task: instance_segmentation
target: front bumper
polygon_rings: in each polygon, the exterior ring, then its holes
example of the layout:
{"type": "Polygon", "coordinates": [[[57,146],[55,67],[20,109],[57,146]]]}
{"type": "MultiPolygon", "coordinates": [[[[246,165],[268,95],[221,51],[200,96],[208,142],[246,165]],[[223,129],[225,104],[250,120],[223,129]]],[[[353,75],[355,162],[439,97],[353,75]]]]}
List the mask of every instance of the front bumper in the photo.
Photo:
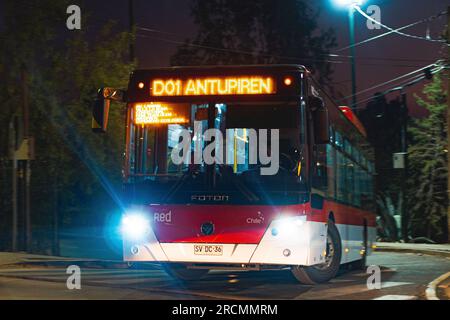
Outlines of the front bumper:
{"type": "Polygon", "coordinates": [[[326,243],[327,227],[325,223],[319,222],[305,221],[300,225],[295,224],[289,225],[288,230],[283,230],[275,219],[269,226],[258,244],[246,244],[240,243],[228,244],[213,243],[213,245],[221,245],[223,249],[222,255],[195,255],[193,245],[210,243],[186,243],[182,242],[170,243],[160,243],[151,229],[144,240],[137,242],[124,240],[123,254],[125,261],[134,262],[174,262],[197,263],[216,263],[221,264],[225,263],[287,265],[315,265],[323,262],[326,243]],[[273,232],[274,228],[279,232],[273,232]]]}

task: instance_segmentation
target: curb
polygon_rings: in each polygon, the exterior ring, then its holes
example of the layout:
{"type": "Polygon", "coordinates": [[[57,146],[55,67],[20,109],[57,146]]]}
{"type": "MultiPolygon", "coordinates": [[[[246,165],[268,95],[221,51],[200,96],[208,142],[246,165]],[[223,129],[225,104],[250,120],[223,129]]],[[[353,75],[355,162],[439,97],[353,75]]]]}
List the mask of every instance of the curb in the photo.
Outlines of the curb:
{"type": "Polygon", "coordinates": [[[393,252],[394,252],[414,253],[419,254],[431,255],[450,258],[450,251],[441,251],[433,250],[415,249],[401,248],[397,248],[383,247],[377,246],[374,251],[393,252]]]}
{"type": "Polygon", "coordinates": [[[450,272],[448,272],[440,276],[428,284],[426,291],[425,292],[427,301],[428,300],[441,300],[437,297],[436,290],[437,286],[442,282],[446,280],[446,279],[450,277],[450,272]]]}
{"type": "Polygon", "coordinates": [[[22,261],[4,266],[10,267],[15,266],[32,266],[55,267],[64,267],[66,268],[71,265],[76,265],[82,268],[93,269],[143,269],[161,269],[160,264],[156,265],[151,263],[133,263],[131,264],[127,262],[114,260],[75,260],[50,260],[28,261],[22,261]]]}
{"type": "Polygon", "coordinates": [[[57,267],[67,267],[71,265],[77,265],[81,267],[88,268],[98,269],[105,268],[121,268],[119,269],[130,268],[127,264],[122,261],[100,260],[42,260],[40,261],[22,261],[12,264],[14,266],[34,266],[57,267]]]}

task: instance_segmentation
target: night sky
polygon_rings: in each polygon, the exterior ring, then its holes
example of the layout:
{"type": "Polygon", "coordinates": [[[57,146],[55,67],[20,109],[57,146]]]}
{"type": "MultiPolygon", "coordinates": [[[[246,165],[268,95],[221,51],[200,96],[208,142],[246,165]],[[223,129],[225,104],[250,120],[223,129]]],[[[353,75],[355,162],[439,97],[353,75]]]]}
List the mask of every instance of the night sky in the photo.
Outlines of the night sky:
{"type": "MultiPolygon", "coordinates": [[[[175,42],[194,37],[196,29],[189,12],[189,0],[135,0],[135,21],[138,26],[158,30],[162,32],[149,32],[139,31],[136,43],[136,54],[140,68],[168,66],[170,57],[176,50],[177,45],[175,42]]],[[[382,38],[356,48],[357,64],[357,91],[362,90],[412,71],[431,63],[444,56],[446,47],[441,44],[407,38],[394,34],[382,38]]],[[[367,0],[362,7],[365,11],[368,3],[380,6],[382,23],[394,28],[397,28],[433,15],[445,10],[450,4],[450,0],[367,0]]],[[[311,6],[321,10],[319,26],[324,29],[331,27],[336,31],[338,45],[335,50],[349,45],[347,10],[334,4],[332,0],[311,1],[311,6]]],[[[128,1],[124,0],[103,1],[99,0],[78,1],[83,11],[87,11],[100,20],[109,19],[118,20],[119,28],[128,29],[128,1]]],[[[335,72],[333,78],[335,88],[345,96],[350,95],[350,66],[347,58],[339,58],[340,63],[333,63],[335,72]]],[[[355,13],[356,41],[361,41],[388,31],[384,29],[370,31],[366,26],[366,21],[359,13],[355,13]]],[[[429,24],[432,38],[438,38],[446,23],[446,15],[429,24]]],[[[425,23],[412,28],[407,28],[404,32],[425,37],[427,27],[425,23]]],[[[412,114],[416,116],[425,115],[424,111],[413,104],[413,96],[409,94],[409,105],[412,114]]],[[[359,101],[371,96],[377,91],[389,89],[389,85],[357,96],[359,101]]],[[[416,85],[407,92],[419,92],[422,85],[416,85]]],[[[350,50],[338,52],[343,55],[350,55],[350,50]]]]}

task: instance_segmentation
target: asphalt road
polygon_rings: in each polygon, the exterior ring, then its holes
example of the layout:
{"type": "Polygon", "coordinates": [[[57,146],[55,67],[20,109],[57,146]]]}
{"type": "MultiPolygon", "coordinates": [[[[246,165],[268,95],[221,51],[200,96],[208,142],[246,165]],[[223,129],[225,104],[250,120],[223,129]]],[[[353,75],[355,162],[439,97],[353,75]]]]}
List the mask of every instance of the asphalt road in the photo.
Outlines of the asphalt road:
{"type": "Polygon", "coordinates": [[[276,271],[212,272],[204,279],[188,284],[179,282],[170,278],[157,266],[150,269],[81,269],[81,290],[69,290],[66,286],[67,275],[65,268],[28,266],[0,268],[0,299],[203,299],[366,299],[425,299],[424,293],[428,283],[450,270],[450,258],[409,253],[377,252],[368,258],[368,264],[379,265],[382,271],[381,275],[382,289],[368,290],[366,283],[369,275],[362,271],[345,271],[328,283],[314,286],[302,285],[296,282],[288,271],[276,271]]]}

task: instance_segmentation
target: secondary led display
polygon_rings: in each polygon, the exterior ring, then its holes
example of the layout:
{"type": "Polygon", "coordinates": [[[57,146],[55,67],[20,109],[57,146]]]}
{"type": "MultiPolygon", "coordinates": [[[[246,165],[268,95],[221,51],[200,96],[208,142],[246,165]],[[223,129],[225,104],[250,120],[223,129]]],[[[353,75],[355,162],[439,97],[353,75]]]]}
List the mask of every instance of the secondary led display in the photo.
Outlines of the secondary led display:
{"type": "Polygon", "coordinates": [[[135,104],[135,123],[144,125],[145,124],[181,124],[189,122],[189,119],[185,111],[182,107],[178,105],[176,109],[168,105],[157,104],[147,103],[141,104],[135,104]]]}
{"type": "Polygon", "coordinates": [[[151,83],[150,95],[155,96],[189,96],[212,95],[243,95],[266,94],[272,94],[276,93],[275,82],[273,78],[269,77],[261,77],[255,76],[253,77],[235,77],[213,78],[201,78],[179,79],[154,79],[151,83]]]}

